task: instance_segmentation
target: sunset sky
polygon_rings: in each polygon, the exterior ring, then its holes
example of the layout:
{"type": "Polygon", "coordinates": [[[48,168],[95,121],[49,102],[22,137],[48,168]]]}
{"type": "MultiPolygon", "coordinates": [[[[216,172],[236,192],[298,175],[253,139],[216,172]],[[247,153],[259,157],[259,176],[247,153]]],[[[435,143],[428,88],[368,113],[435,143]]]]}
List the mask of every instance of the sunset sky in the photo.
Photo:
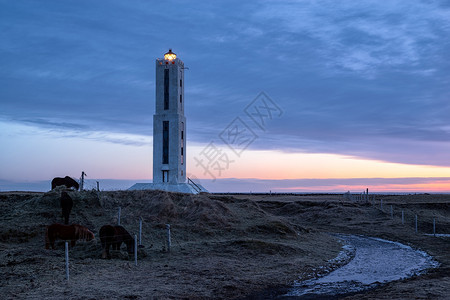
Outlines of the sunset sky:
{"type": "Polygon", "coordinates": [[[450,1],[389,0],[207,1],[62,1],[0,0],[0,190],[48,190],[52,177],[68,175],[77,178],[85,170],[90,188],[98,180],[103,188],[127,188],[135,182],[152,181],[152,124],[155,95],[155,61],[171,48],[189,69],[185,71],[185,112],[187,120],[187,173],[213,192],[347,192],[360,192],[366,188],[376,192],[450,192],[450,1]],[[237,124],[248,131],[233,145],[230,141],[229,131],[237,124]],[[198,163],[212,148],[217,158],[205,168],[198,163]]]}

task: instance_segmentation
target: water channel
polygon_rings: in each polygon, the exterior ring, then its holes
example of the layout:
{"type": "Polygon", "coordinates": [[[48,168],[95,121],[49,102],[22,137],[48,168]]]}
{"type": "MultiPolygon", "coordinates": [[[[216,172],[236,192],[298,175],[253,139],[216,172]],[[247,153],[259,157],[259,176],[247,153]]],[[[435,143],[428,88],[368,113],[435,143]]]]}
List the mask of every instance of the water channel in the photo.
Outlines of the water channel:
{"type": "Polygon", "coordinates": [[[296,283],[292,289],[285,295],[281,298],[309,299],[322,298],[333,298],[339,295],[362,291],[390,281],[398,280],[422,273],[427,269],[437,267],[438,263],[430,256],[424,252],[419,250],[415,250],[410,247],[403,244],[377,238],[363,236],[349,235],[335,235],[344,242],[343,249],[337,259],[353,258],[346,265],[333,271],[325,276],[296,283]]]}

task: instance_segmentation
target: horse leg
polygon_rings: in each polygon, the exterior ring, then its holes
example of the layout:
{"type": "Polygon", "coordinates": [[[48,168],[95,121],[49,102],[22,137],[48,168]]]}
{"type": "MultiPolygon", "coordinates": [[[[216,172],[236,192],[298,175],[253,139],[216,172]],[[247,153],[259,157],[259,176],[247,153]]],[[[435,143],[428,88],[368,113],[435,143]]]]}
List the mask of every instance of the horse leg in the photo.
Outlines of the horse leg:
{"type": "Polygon", "coordinates": [[[107,258],[110,259],[111,259],[111,256],[109,250],[111,245],[109,243],[106,250],[107,258]]]}
{"type": "Polygon", "coordinates": [[[102,254],[102,258],[104,259],[109,258],[107,259],[111,258],[110,256],[109,249],[111,245],[110,243],[106,241],[102,241],[102,247],[103,249],[102,254]]]}

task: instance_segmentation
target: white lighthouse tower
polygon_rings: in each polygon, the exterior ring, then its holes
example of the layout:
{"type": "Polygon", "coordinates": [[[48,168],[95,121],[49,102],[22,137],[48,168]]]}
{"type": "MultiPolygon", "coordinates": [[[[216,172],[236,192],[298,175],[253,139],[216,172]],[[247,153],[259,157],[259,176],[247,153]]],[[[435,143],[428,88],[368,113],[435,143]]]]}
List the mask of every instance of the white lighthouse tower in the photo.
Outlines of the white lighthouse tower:
{"type": "Polygon", "coordinates": [[[185,160],[186,150],[186,135],[185,131],[186,121],[184,114],[184,64],[170,48],[163,58],[156,60],[156,90],[155,113],[153,119],[153,184],[160,184],[164,183],[173,184],[186,183],[186,164],[185,160]]]}
{"type": "Polygon", "coordinates": [[[186,181],[186,118],[184,114],[184,105],[185,101],[184,94],[184,64],[170,48],[163,58],[156,59],[156,84],[155,113],[153,117],[153,184],[139,183],[134,185],[129,189],[136,190],[155,189],[176,192],[192,193],[207,192],[201,185],[190,180],[186,181]]]}

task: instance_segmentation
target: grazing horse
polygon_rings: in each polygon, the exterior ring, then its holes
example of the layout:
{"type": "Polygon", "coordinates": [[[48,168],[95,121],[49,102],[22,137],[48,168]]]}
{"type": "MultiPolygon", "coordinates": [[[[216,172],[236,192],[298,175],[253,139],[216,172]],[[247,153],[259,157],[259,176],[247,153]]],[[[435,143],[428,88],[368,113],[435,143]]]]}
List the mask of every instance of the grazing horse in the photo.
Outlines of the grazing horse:
{"type": "Polygon", "coordinates": [[[127,251],[129,256],[133,255],[134,249],[134,240],[131,235],[127,232],[125,228],[120,226],[103,225],[100,230],[99,233],[103,251],[102,254],[102,258],[111,258],[109,251],[110,246],[112,245],[113,250],[120,250],[120,247],[123,241],[127,246],[127,251]]]}
{"type": "Polygon", "coordinates": [[[56,188],[58,186],[65,186],[68,188],[74,187],[77,191],[79,189],[79,185],[77,181],[68,176],[63,177],[65,178],[56,177],[51,181],[52,190],[56,188]]]}
{"type": "Polygon", "coordinates": [[[68,193],[63,191],[61,194],[60,201],[61,206],[62,210],[62,214],[64,218],[64,224],[69,224],[69,216],[73,206],[73,202],[72,198],[68,195],[68,193]]]}
{"type": "Polygon", "coordinates": [[[57,239],[66,240],[71,242],[71,247],[75,246],[77,240],[82,240],[89,241],[95,238],[93,233],[87,228],[83,226],[76,224],[69,225],[57,224],[54,224],[47,226],[46,230],[45,239],[45,248],[49,249],[50,245],[55,250],[55,240],[57,239]]]}

